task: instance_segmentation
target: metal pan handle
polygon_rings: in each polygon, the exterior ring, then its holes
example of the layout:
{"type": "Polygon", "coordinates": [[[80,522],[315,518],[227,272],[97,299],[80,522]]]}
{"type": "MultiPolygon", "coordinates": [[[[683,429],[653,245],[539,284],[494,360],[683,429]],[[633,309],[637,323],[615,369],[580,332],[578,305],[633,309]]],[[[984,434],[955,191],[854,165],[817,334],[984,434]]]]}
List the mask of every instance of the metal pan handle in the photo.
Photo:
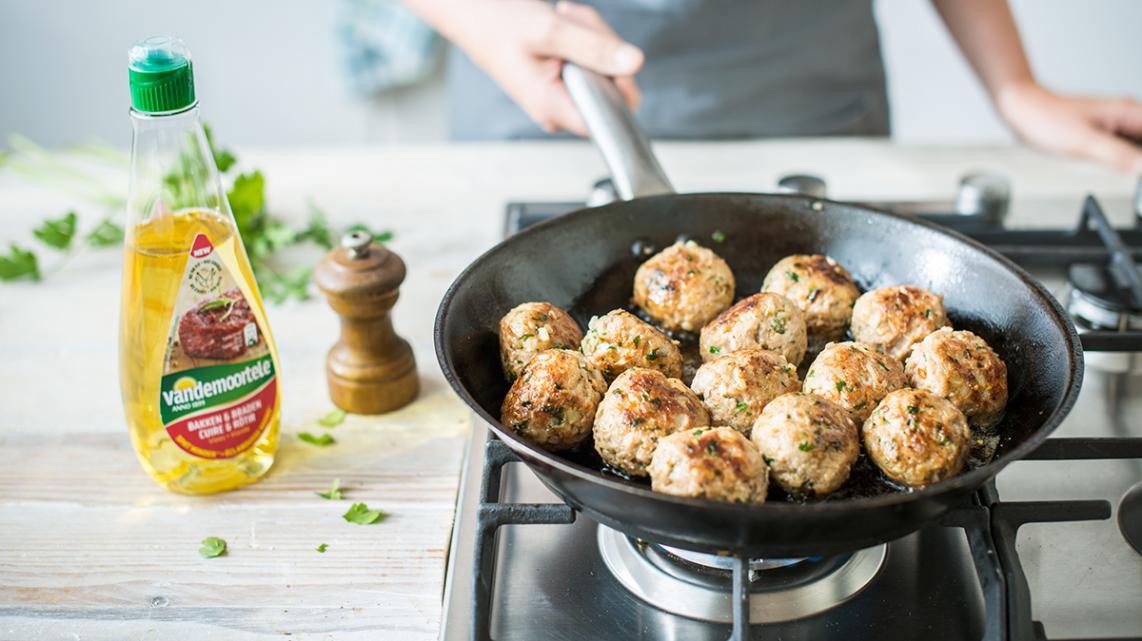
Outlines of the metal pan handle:
{"type": "Polygon", "coordinates": [[[567,62],[562,69],[562,78],[574,103],[584,118],[594,144],[600,151],[611,172],[613,182],[620,197],[624,200],[650,195],[676,193],[653,153],[649,141],[626,106],[619,91],[609,78],[567,62]]]}

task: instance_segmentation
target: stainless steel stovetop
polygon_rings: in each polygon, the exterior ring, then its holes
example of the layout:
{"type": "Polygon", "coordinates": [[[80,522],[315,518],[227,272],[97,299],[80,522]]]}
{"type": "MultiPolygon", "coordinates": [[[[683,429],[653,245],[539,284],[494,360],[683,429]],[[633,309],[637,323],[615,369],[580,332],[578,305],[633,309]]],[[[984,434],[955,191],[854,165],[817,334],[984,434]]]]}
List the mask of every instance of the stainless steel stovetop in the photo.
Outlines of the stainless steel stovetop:
{"type": "MultiPolygon", "coordinates": [[[[1013,463],[998,476],[994,489],[1005,503],[1042,501],[1029,507],[1058,512],[1061,521],[1077,518],[1058,502],[1097,498],[1111,503],[1111,519],[1029,524],[1019,529],[1015,546],[1030,596],[1030,617],[1038,624],[1008,628],[994,607],[996,578],[979,569],[995,564],[994,550],[982,545],[978,533],[953,517],[896,541],[840,559],[819,559],[785,568],[756,570],[751,601],[752,639],[1007,639],[1009,629],[1025,629],[1028,638],[1142,638],[1142,556],[1128,544],[1118,518],[1123,495],[1142,479],[1142,462],[1133,444],[1133,458],[1089,460],[1036,460],[1013,463]]],[[[493,576],[480,578],[473,565],[487,452],[497,459],[507,452],[498,442],[487,443],[487,427],[475,419],[465,461],[448,569],[442,640],[491,638],[500,641],[548,639],[726,639],[729,635],[730,592],[726,577],[715,572],[688,570],[686,562],[571,513],[522,463],[504,464],[500,495],[484,498],[504,504],[553,504],[554,521],[574,519],[574,523],[503,525],[489,542],[494,560],[493,576]],[[490,588],[490,612],[473,613],[474,587],[482,579],[490,588]]],[[[1142,437],[1142,375],[1136,373],[1139,354],[1088,354],[1086,377],[1077,405],[1053,437],[1142,437]]],[[[539,204],[509,208],[509,228],[564,210],[566,205],[539,204]]],[[[1031,270],[1061,300],[1068,300],[1069,290],[1059,264],[1031,270]]],[[[993,214],[997,203],[964,197],[963,188],[945,211],[984,203],[993,214]]],[[[1088,519],[1100,516],[1097,504],[1086,504],[1088,519]]],[[[1019,599],[1022,593],[1015,584],[1006,598],[1019,599]]]]}

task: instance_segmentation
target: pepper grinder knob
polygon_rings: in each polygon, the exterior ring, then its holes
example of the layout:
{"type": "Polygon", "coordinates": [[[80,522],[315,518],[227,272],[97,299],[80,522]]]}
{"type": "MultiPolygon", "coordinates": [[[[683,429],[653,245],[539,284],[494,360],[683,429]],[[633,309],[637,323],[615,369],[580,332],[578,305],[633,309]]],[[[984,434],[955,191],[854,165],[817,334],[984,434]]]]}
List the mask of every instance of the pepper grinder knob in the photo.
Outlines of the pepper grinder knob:
{"type": "Polygon", "coordinates": [[[409,343],[395,333],[391,318],[391,311],[399,295],[399,288],[406,275],[406,266],[399,256],[373,240],[367,232],[353,232],[342,237],[340,247],[329,252],[317,266],[314,277],[316,284],[340,318],[341,330],[339,340],[328,353],[326,370],[330,396],[336,406],[348,412],[360,414],[379,414],[397,409],[411,402],[418,394],[419,386],[414,357],[409,343]]]}

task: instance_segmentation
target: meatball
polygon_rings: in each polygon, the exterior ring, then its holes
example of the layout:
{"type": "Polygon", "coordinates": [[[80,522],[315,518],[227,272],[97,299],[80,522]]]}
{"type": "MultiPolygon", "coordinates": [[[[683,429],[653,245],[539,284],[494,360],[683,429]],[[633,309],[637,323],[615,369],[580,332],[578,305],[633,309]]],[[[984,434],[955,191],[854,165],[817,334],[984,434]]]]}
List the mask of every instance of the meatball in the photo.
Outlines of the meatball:
{"type": "Polygon", "coordinates": [[[593,428],[595,448],[605,463],[633,477],[644,477],[659,439],[675,432],[709,425],[709,414],[696,395],[678,379],[668,378],[656,370],[636,367],[629,369],[615,379],[598,407],[593,428]]]}
{"type": "Polygon", "coordinates": [[[770,469],[773,480],[786,491],[792,494],[826,495],[836,490],[848,479],[850,471],[860,452],[860,438],[858,428],[844,408],[821,397],[799,393],[781,395],[768,404],[752,428],[751,440],[756,445],[770,469]]]}
{"type": "Polygon", "coordinates": [[[583,334],[573,318],[563,310],[548,302],[528,302],[515,307],[501,318],[499,326],[500,353],[504,371],[509,380],[514,380],[533,356],[546,349],[578,349],[583,334]]]}
{"type": "Polygon", "coordinates": [[[908,388],[892,392],[883,399],[863,426],[862,431],[865,448],[874,463],[890,478],[905,485],[919,487],[952,477],[961,471],[969,455],[971,433],[964,416],[951,402],[928,391],[908,388]]]}
{"type": "Polygon", "coordinates": [[[851,317],[852,307],[861,293],[847,270],[833,259],[822,255],[793,255],[782,259],[771,268],[764,279],[762,290],[784,295],[805,313],[809,337],[812,341],[821,342],[838,338],[843,335],[851,317]]]}
{"type": "Polygon", "coordinates": [[[967,418],[972,425],[985,428],[995,425],[1001,418],[1008,399],[1007,366],[982,338],[967,330],[954,331],[945,327],[930,334],[914,347],[906,363],[906,373],[909,384],[913,387],[926,390],[950,400],[967,418]]]}
{"type": "Polygon", "coordinates": [[[902,364],[896,359],[861,343],[842,342],[828,344],[811,364],[806,376],[803,389],[804,393],[817,395],[838,404],[846,410],[857,424],[862,423],[881,399],[890,392],[905,386],[905,377],[902,364]]]}
{"type": "Polygon", "coordinates": [[[706,362],[696,371],[692,383],[693,390],[698,393],[709,410],[714,424],[733,427],[746,435],[768,402],[784,393],[800,389],[800,382],[794,366],[790,364],[778,353],[757,348],[751,348],[730,353],[706,362]]]}
{"type": "Polygon", "coordinates": [[[635,275],[633,297],[636,304],[665,329],[672,330],[697,331],[729,306],[733,301],[735,282],[733,274],[727,263],[712,251],[692,241],[676,243],[653,256],[640,266],[635,275]]]}
{"type": "Polygon", "coordinates": [[[762,292],[743,299],[722,313],[700,331],[700,352],[703,360],[747,348],[761,348],[781,353],[788,362],[796,366],[804,357],[807,347],[807,329],[804,313],[788,299],[779,294],[762,292]]]}
{"type": "Polygon", "coordinates": [[[581,348],[591,366],[600,371],[608,382],[632,367],[644,367],[659,370],[669,378],[681,378],[683,369],[682,353],[676,343],[668,336],[625,310],[616,309],[601,317],[592,318],[588,326],[588,330],[581,344],[581,348]]]}
{"type": "Polygon", "coordinates": [[[882,350],[900,360],[907,357],[913,346],[933,331],[950,325],[942,297],[922,288],[907,285],[876,288],[859,297],[853,308],[851,324],[852,336],[858,341],[882,350]]]}
{"type": "Polygon", "coordinates": [[[681,431],[662,438],[659,442],[648,469],[653,490],[667,494],[741,503],[761,503],[765,501],[768,484],[768,469],[762,457],[752,443],[736,430],[726,427],[714,427],[681,431]]]}
{"type": "Polygon", "coordinates": [[[577,445],[591,432],[596,410],[606,390],[606,385],[600,373],[590,368],[582,354],[569,350],[555,349],[541,352],[533,357],[512,385],[501,406],[501,423],[516,434],[548,450],[554,451],[569,449],[577,445]]]}

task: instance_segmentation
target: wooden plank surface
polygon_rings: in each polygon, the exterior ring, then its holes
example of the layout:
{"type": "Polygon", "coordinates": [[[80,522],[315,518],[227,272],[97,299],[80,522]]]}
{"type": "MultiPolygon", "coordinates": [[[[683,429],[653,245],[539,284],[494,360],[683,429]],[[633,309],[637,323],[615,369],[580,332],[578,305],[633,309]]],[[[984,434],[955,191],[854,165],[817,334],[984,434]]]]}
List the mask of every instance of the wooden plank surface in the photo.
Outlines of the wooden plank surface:
{"type": "MultiPolygon", "coordinates": [[[[422,378],[423,397],[410,407],[385,417],[352,417],[332,431],[338,444],[319,449],[297,441],[296,432],[322,430],[314,421],[331,408],[324,389],[323,357],[336,337],[336,318],[320,300],[271,307],[268,314],[282,355],[283,438],[278,461],[268,477],[247,489],[208,497],[182,497],[162,491],[143,474],[131,449],[121,415],[116,364],[120,252],[85,252],[54,268],[42,284],[0,285],[0,634],[0,639],[431,639],[437,637],[446,554],[468,412],[442,381],[431,342],[432,318],[441,295],[460,269],[497,240],[505,200],[578,200],[604,171],[595,151],[581,142],[550,143],[242,152],[243,162],[267,174],[268,202],[276,214],[302,220],[311,197],[338,222],[362,220],[397,233],[391,247],[405,258],[410,270],[394,315],[398,331],[412,342],[422,378]],[[391,514],[378,525],[357,526],[340,519],[351,501],[364,501],[391,514]],[[226,538],[230,552],[223,558],[201,559],[197,542],[210,535],[226,538]],[[336,477],[346,482],[346,501],[332,502],[316,497],[336,477]],[[323,555],[313,550],[320,542],[330,546],[323,555]]],[[[1054,160],[1020,149],[897,148],[883,142],[850,140],[662,145],[662,162],[680,190],[767,190],[781,173],[810,169],[828,178],[834,194],[842,198],[948,198],[960,173],[982,167],[1001,168],[1012,176],[1017,198],[1070,196],[1090,190],[1114,202],[1124,202],[1133,188],[1133,179],[1080,163],[1054,160]]],[[[33,224],[77,204],[72,197],[40,187],[0,167],[0,241],[28,242],[33,224]]],[[[1016,225],[1036,224],[1038,209],[1015,202],[1016,225]]],[[[80,206],[81,221],[92,224],[101,212],[80,206]]],[[[125,191],[125,177],[110,171],[107,184],[125,191]]],[[[294,255],[298,263],[313,262],[317,255],[294,255]]]]}

